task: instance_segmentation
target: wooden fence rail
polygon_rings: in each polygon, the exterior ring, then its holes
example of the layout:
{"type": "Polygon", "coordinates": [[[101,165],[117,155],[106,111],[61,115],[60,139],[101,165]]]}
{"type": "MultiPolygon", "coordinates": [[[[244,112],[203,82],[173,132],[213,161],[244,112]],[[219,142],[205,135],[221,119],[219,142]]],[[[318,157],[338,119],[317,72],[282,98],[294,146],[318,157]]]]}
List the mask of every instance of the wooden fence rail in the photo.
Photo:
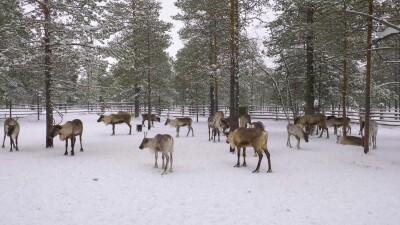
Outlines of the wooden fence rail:
{"type": "MultiPolygon", "coordinates": [[[[119,111],[125,111],[133,113],[135,108],[133,103],[106,103],[104,104],[78,105],[64,104],[54,104],[54,110],[64,114],[71,113],[80,113],[84,112],[88,113],[99,114],[115,113],[119,111]]],[[[158,114],[163,117],[179,117],[186,116],[190,117],[209,116],[209,107],[203,105],[197,106],[175,105],[160,109],[157,107],[152,107],[152,113],[158,114]]],[[[37,116],[37,118],[44,117],[45,111],[44,107],[40,105],[28,105],[30,104],[20,105],[15,104],[11,106],[0,106],[0,119],[4,119],[10,117],[14,117],[37,116]]],[[[263,119],[287,120],[282,107],[276,106],[250,106],[245,108],[254,120],[263,119]]],[[[400,126],[400,109],[371,109],[371,118],[380,124],[389,125],[400,126]]],[[[363,114],[358,110],[349,108],[347,111],[347,116],[351,118],[352,122],[358,122],[359,116],[363,114]]],[[[323,112],[327,115],[333,115],[341,117],[342,113],[341,109],[324,109],[323,112]]],[[[219,110],[223,111],[229,117],[229,106],[220,106],[219,110]]],[[[147,107],[139,107],[139,113],[147,113],[147,107]]],[[[290,121],[293,120],[293,116],[289,110],[287,110],[290,121]]]]}

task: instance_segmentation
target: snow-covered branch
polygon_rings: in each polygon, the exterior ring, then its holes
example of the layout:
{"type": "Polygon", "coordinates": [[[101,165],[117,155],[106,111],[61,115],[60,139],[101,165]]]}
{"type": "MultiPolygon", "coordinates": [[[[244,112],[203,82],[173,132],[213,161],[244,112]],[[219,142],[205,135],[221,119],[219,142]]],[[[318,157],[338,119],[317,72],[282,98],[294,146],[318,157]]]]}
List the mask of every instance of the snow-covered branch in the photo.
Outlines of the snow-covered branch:
{"type": "Polygon", "coordinates": [[[386,20],[373,16],[369,15],[365,13],[351,10],[347,10],[346,12],[353,14],[355,14],[367,17],[379,22],[383,24],[396,30],[398,34],[399,32],[400,34],[400,26],[398,26],[389,22],[386,20]]]}

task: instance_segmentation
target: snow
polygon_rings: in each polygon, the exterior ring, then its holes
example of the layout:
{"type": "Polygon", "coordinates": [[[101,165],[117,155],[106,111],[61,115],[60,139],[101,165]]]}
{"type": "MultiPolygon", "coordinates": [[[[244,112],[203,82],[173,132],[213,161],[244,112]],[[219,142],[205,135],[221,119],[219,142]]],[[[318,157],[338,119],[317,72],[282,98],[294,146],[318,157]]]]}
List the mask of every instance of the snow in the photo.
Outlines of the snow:
{"type": "MultiPolygon", "coordinates": [[[[75,156],[63,156],[65,144],[55,137],[53,149],[45,149],[45,120],[37,121],[35,116],[20,118],[21,131],[19,141],[20,152],[9,152],[9,141],[0,152],[0,224],[60,225],[79,224],[91,225],[114,224],[294,224],[397,224],[400,219],[400,178],[399,127],[380,126],[377,141],[378,148],[365,155],[361,147],[336,144],[336,138],[331,134],[329,139],[312,136],[307,144],[301,140],[300,149],[286,147],[286,121],[263,120],[269,135],[268,147],[271,153],[272,173],[267,173],[267,160],[264,156],[259,174],[252,174],[257,162],[252,149],[248,150],[247,167],[235,168],[237,157],[231,154],[225,136],[215,143],[208,141],[206,118],[201,117],[199,122],[193,125],[195,137],[186,137],[187,127],[181,129],[179,138],[175,138],[173,173],[161,176],[162,168],[154,169],[154,155],[148,150],[138,150],[143,134],[135,131],[136,124],[141,123],[137,117],[132,123],[132,135],[128,135],[128,127],[124,124],[116,126],[116,135],[111,137],[111,127],[97,122],[98,116],[87,114],[65,114],[64,121],[80,118],[84,123],[83,142],[84,152],[75,151],[75,156]]],[[[157,122],[148,134],[149,138],[158,133],[168,133],[175,137],[175,128],[165,125],[157,122]]],[[[358,124],[352,124],[353,134],[358,133],[358,124]]],[[[292,136],[292,146],[297,143],[292,136]]]]}

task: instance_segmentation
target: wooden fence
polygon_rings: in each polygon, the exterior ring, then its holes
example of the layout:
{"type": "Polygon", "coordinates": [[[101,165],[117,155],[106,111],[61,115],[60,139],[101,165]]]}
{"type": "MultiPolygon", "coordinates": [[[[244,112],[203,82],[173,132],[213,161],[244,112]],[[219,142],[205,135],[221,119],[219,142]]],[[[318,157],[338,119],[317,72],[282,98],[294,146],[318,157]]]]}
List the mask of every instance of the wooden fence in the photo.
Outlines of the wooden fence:
{"type": "MultiPolygon", "coordinates": [[[[119,111],[125,111],[133,113],[135,108],[133,103],[106,103],[104,104],[81,105],[59,104],[54,104],[54,110],[64,114],[71,113],[81,113],[83,112],[95,114],[111,113],[115,113],[119,111]]],[[[161,109],[157,107],[152,108],[152,113],[158,114],[163,117],[180,117],[184,116],[193,117],[209,116],[209,107],[203,105],[197,106],[176,105],[161,109]]],[[[22,105],[13,104],[15,105],[0,106],[0,119],[4,119],[10,117],[17,117],[34,116],[39,119],[44,117],[45,113],[44,107],[40,105],[22,105]]],[[[245,108],[254,120],[263,119],[285,120],[286,118],[283,108],[278,106],[250,106],[245,108]]],[[[372,119],[383,125],[389,125],[400,126],[400,109],[371,109],[371,119],[372,119]]],[[[347,116],[351,118],[353,122],[358,122],[359,115],[363,115],[358,110],[349,108],[347,111],[347,116]]],[[[341,109],[324,109],[323,112],[327,115],[333,115],[341,117],[342,113],[341,109]]],[[[223,111],[229,117],[229,106],[220,106],[219,110],[223,111]]],[[[141,113],[146,113],[148,108],[140,106],[139,111],[141,113]]],[[[289,110],[287,110],[289,119],[293,120],[293,116],[289,110]]]]}

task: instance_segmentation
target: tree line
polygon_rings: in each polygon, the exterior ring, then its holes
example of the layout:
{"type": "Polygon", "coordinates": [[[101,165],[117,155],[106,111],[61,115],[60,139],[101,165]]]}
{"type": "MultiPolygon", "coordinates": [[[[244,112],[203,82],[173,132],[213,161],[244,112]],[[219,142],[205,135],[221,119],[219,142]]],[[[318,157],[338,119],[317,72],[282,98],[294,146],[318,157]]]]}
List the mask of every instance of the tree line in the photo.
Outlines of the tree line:
{"type": "MultiPolygon", "coordinates": [[[[374,1],[370,0],[341,0],[337,1],[297,0],[246,0],[175,0],[175,6],[180,10],[173,15],[173,19],[182,21],[184,26],[178,33],[184,44],[175,57],[168,55],[166,49],[172,44],[169,32],[173,24],[160,20],[161,2],[154,0],[74,0],[24,0],[16,1],[0,0],[0,85],[1,103],[12,101],[36,104],[37,99],[46,106],[47,134],[52,126],[53,102],[79,103],[120,102],[133,102],[148,105],[149,113],[153,105],[185,104],[194,106],[208,104],[212,112],[217,111],[220,104],[230,105],[231,114],[237,122],[238,106],[273,104],[288,106],[295,117],[301,111],[314,114],[325,107],[342,108],[349,106],[362,109],[372,106],[399,108],[400,50],[399,26],[400,22],[400,2],[393,0],[374,1]],[[267,31],[261,38],[248,36],[249,26],[257,26],[267,31]],[[266,58],[274,59],[274,68],[266,64],[266,58]],[[370,99],[366,101],[366,93],[370,99]]],[[[46,146],[51,148],[52,140],[47,137],[46,146]]]]}

